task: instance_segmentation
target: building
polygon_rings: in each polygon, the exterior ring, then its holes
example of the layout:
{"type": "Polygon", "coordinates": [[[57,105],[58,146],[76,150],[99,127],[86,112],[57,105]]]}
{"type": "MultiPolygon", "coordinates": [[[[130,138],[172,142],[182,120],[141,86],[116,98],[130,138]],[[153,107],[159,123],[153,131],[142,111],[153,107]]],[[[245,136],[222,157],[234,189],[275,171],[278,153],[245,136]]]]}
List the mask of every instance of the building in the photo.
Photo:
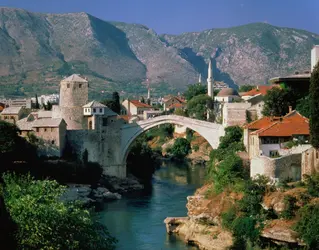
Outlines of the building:
{"type": "Polygon", "coordinates": [[[163,96],[162,102],[163,100],[163,108],[165,111],[174,110],[178,108],[183,109],[186,107],[186,102],[182,97],[178,96],[169,95],[164,97],[163,96]]]}
{"type": "MultiPolygon", "coordinates": [[[[39,105],[41,105],[45,104],[46,105],[49,101],[52,104],[59,104],[59,94],[53,94],[49,95],[42,95],[37,98],[38,100],[39,105]]],[[[36,102],[35,98],[31,98],[32,103],[35,103],[36,102]]]]}
{"type": "Polygon", "coordinates": [[[38,152],[40,155],[61,157],[66,143],[66,135],[67,125],[63,119],[59,118],[41,118],[33,112],[26,117],[20,120],[16,123],[20,130],[21,136],[25,137],[29,137],[31,134],[35,135],[38,139],[38,148],[39,148],[38,152]]]}
{"type": "Polygon", "coordinates": [[[276,85],[272,85],[268,86],[258,86],[255,88],[247,92],[243,93],[242,92],[241,98],[246,101],[246,102],[251,104],[247,111],[247,117],[248,115],[250,120],[256,120],[262,118],[262,112],[264,105],[264,97],[270,89],[274,88],[275,87],[279,87],[276,85]]]}
{"type": "Polygon", "coordinates": [[[247,121],[247,112],[248,108],[252,105],[249,103],[236,102],[234,103],[227,103],[223,104],[221,112],[222,112],[222,123],[224,127],[233,126],[240,126],[244,125],[247,121]]]}
{"type": "Polygon", "coordinates": [[[217,94],[215,98],[214,98],[216,102],[221,103],[225,103],[240,102],[241,100],[241,98],[238,93],[237,90],[230,88],[224,88],[217,94]]]}
{"type": "Polygon", "coordinates": [[[311,71],[312,73],[313,69],[318,62],[319,58],[319,45],[316,45],[312,48],[311,53],[311,71]]]}
{"type": "Polygon", "coordinates": [[[87,104],[83,106],[83,115],[87,118],[87,122],[86,122],[88,125],[87,129],[92,130],[97,129],[99,124],[103,126],[107,126],[108,123],[116,121],[115,120],[115,119],[118,115],[105,105],[100,103],[96,101],[92,101],[87,104]],[[107,119],[110,117],[114,117],[114,119],[107,119]]]}
{"type": "Polygon", "coordinates": [[[148,111],[144,111],[143,116],[144,120],[156,117],[157,116],[158,116],[162,115],[163,111],[157,110],[146,110],[148,111]]]}
{"type": "Polygon", "coordinates": [[[131,100],[127,99],[122,102],[121,115],[137,116],[141,116],[142,119],[143,117],[143,112],[146,111],[152,110],[153,108],[152,106],[145,103],[143,103],[138,100],[131,100]]]}
{"type": "Polygon", "coordinates": [[[0,119],[11,123],[16,124],[16,122],[22,118],[27,114],[27,110],[21,107],[8,107],[4,109],[3,110],[0,115],[0,119]]]}
{"type": "Polygon", "coordinates": [[[26,98],[10,99],[2,98],[1,100],[0,98],[0,103],[2,103],[6,106],[4,107],[16,107],[31,108],[31,100],[30,98],[26,98]]]}
{"type": "Polygon", "coordinates": [[[52,110],[52,118],[63,118],[68,126],[68,130],[77,130],[87,128],[86,120],[84,119],[83,112],[83,106],[88,103],[88,89],[89,85],[87,79],[83,78],[76,74],[74,74],[64,79],[60,83],[60,96],[59,105],[53,105],[52,110]]]}
{"type": "Polygon", "coordinates": [[[244,126],[244,144],[248,150],[249,158],[257,157],[259,156],[276,157],[280,156],[280,150],[286,147],[286,143],[290,141],[297,141],[301,144],[309,144],[309,120],[301,115],[296,111],[292,111],[283,117],[264,117],[258,120],[244,126]]]}

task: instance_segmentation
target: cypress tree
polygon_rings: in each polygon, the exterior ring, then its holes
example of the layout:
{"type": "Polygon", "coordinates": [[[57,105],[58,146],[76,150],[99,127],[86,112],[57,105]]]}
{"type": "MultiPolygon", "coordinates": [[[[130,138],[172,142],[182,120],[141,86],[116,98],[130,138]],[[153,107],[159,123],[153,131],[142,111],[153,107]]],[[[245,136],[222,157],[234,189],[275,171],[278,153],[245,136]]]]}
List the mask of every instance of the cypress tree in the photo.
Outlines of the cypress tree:
{"type": "Polygon", "coordinates": [[[112,100],[113,104],[112,105],[113,107],[111,109],[118,114],[120,114],[121,108],[119,93],[117,92],[113,92],[112,96],[112,100]]]}
{"type": "Polygon", "coordinates": [[[314,68],[311,74],[310,83],[309,95],[310,107],[310,141],[313,147],[317,148],[318,150],[319,146],[319,61],[314,68]]]}
{"type": "Polygon", "coordinates": [[[35,99],[35,109],[40,109],[40,106],[38,100],[37,93],[35,96],[36,101],[35,99]]]}

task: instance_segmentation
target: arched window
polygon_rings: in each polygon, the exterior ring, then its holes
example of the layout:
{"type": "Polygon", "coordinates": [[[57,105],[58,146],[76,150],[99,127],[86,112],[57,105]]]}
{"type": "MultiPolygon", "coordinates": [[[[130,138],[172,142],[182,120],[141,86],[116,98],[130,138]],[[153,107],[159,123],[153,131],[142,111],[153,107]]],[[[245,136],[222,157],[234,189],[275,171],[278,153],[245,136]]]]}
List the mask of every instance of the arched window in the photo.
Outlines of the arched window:
{"type": "Polygon", "coordinates": [[[92,130],[92,121],[89,121],[89,129],[92,130]]]}

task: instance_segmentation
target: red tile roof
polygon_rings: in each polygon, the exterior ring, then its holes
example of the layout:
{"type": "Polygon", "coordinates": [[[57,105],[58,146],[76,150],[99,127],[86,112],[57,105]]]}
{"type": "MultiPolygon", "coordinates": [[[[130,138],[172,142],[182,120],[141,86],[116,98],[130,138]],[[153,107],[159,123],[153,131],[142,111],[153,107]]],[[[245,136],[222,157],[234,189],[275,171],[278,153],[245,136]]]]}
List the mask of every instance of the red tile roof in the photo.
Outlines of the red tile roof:
{"type": "Polygon", "coordinates": [[[254,96],[260,94],[264,96],[267,94],[267,91],[275,87],[279,87],[276,85],[272,85],[270,86],[258,86],[258,88],[255,88],[249,91],[242,94],[242,96],[254,96]]]}
{"type": "Polygon", "coordinates": [[[168,108],[170,109],[177,108],[181,108],[185,107],[185,104],[183,103],[175,103],[171,104],[168,108]]]}
{"type": "Polygon", "coordinates": [[[277,121],[258,130],[251,133],[252,134],[256,134],[260,137],[270,136],[277,137],[290,137],[294,135],[308,135],[310,134],[309,129],[309,120],[301,115],[296,111],[293,111],[280,119],[282,120],[277,121]]]}
{"type": "Polygon", "coordinates": [[[268,126],[276,122],[281,118],[279,117],[264,117],[260,119],[252,122],[243,126],[245,128],[251,129],[252,130],[256,130],[267,127],[268,126]]]}
{"type": "Polygon", "coordinates": [[[131,103],[132,104],[138,108],[151,108],[153,107],[145,103],[143,103],[138,100],[129,100],[131,103]]]}

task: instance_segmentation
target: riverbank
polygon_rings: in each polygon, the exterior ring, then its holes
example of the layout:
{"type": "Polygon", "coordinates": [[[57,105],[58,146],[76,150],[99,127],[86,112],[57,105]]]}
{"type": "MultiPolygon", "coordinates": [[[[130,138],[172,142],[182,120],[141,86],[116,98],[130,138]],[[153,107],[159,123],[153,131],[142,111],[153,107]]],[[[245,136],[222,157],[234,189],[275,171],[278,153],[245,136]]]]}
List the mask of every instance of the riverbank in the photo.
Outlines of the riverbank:
{"type": "MultiPolygon", "coordinates": [[[[200,250],[218,250],[229,249],[234,243],[234,238],[232,232],[223,226],[223,220],[222,216],[242,198],[242,194],[233,192],[229,190],[217,195],[207,196],[207,191],[212,188],[209,184],[204,186],[196,190],[195,194],[187,197],[187,208],[188,212],[186,217],[168,217],[163,221],[166,225],[166,230],[169,235],[174,234],[179,236],[188,244],[196,245],[200,250]]],[[[268,211],[273,211],[274,215],[273,219],[266,220],[260,233],[260,238],[264,244],[273,245],[275,250],[277,247],[284,246],[296,249],[305,247],[305,243],[300,239],[300,235],[293,229],[298,220],[295,211],[290,219],[286,219],[282,216],[289,209],[291,205],[287,204],[285,197],[294,197],[294,203],[302,207],[306,204],[303,198],[307,193],[306,188],[295,187],[286,190],[278,189],[265,195],[263,199],[262,206],[268,211]]],[[[307,201],[308,204],[316,202],[316,198],[312,201],[307,201]]]]}

